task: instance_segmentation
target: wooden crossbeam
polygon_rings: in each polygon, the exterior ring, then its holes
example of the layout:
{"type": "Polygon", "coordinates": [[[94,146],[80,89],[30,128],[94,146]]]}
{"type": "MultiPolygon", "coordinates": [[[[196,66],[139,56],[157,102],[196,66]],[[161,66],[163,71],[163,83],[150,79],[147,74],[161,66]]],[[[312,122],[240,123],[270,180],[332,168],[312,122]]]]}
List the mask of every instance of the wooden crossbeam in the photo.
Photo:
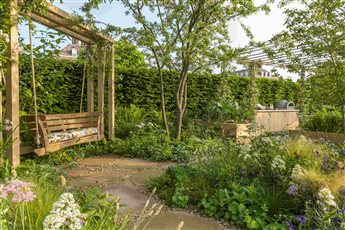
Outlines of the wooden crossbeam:
{"type": "MultiPolygon", "coordinates": [[[[86,36],[89,35],[94,36],[96,39],[107,41],[111,43],[115,42],[114,41],[112,38],[102,33],[97,31],[91,27],[90,26],[79,23],[77,25],[73,25],[71,28],[71,24],[67,22],[66,28],[73,30],[77,27],[82,30],[86,31],[86,36]]],[[[67,19],[72,18],[74,17],[65,11],[57,7],[50,3],[47,3],[48,9],[48,13],[52,15],[54,15],[58,17],[67,19]]]]}
{"type": "Polygon", "coordinates": [[[95,41],[91,39],[88,37],[82,35],[82,33],[78,33],[68,29],[62,26],[61,22],[59,23],[58,23],[55,21],[50,20],[45,17],[43,17],[34,13],[31,13],[30,16],[31,19],[39,23],[55,30],[72,37],[78,40],[88,44],[95,44],[95,41]]]}
{"type": "Polygon", "coordinates": [[[43,25],[61,32],[67,35],[77,39],[88,44],[95,44],[98,40],[102,40],[110,43],[114,43],[114,40],[110,37],[98,31],[90,26],[79,23],[73,24],[71,20],[75,17],[50,3],[46,3],[47,10],[43,12],[33,12],[29,13],[29,17],[33,20],[43,25]]]}

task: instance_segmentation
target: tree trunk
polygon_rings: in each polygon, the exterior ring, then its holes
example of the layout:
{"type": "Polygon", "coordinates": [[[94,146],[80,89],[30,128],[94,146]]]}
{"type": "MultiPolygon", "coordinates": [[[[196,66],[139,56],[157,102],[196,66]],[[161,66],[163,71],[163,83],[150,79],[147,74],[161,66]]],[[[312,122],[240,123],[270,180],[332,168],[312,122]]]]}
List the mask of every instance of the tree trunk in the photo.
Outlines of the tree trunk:
{"type": "Polygon", "coordinates": [[[164,88],[164,83],[163,74],[162,70],[158,64],[159,77],[160,81],[160,92],[161,110],[163,124],[163,128],[164,127],[166,131],[168,136],[170,136],[169,128],[166,113],[165,101],[164,88]]]}
{"type": "Polygon", "coordinates": [[[345,135],[345,111],[344,104],[342,104],[341,107],[341,121],[343,128],[343,132],[345,135]]]}
{"type": "Polygon", "coordinates": [[[176,117],[175,132],[175,138],[176,140],[180,140],[181,138],[182,126],[184,111],[185,110],[177,109],[176,117]]]}
{"type": "Polygon", "coordinates": [[[181,137],[182,127],[183,118],[187,102],[187,72],[186,70],[181,73],[180,78],[179,84],[176,91],[176,113],[175,132],[175,139],[180,141],[181,137]]]}
{"type": "Polygon", "coordinates": [[[154,55],[158,71],[159,78],[160,84],[160,103],[162,118],[162,124],[168,136],[170,136],[169,128],[166,113],[165,100],[164,87],[163,68],[163,67],[159,61],[157,53],[154,49],[151,49],[151,50],[154,55]]]}

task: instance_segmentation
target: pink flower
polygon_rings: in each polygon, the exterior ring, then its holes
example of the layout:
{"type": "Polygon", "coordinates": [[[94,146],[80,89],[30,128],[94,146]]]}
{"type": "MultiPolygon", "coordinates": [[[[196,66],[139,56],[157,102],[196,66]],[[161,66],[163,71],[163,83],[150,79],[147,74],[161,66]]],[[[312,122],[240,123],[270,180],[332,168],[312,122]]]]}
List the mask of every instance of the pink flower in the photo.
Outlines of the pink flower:
{"type": "Polygon", "coordinates": [[[16,179],[16,180],[9,181],[11,182],[5,186],[4,185],[0,186],[0,198],[5,198],[10,197],[12,202],[19,203],[26,203],[31,201],[35,199],[37,197],[36,196],[32,190],[31,191],[32,186],[30,183],[24,182],[16,179]]]}
{"type": "Polygon", "coordinates": [[[4,184],[0,184],[0,199],[5,199],[7,197],[8,193],[6,189],[5,188],[4,190],[5,186],[4,184]]]}

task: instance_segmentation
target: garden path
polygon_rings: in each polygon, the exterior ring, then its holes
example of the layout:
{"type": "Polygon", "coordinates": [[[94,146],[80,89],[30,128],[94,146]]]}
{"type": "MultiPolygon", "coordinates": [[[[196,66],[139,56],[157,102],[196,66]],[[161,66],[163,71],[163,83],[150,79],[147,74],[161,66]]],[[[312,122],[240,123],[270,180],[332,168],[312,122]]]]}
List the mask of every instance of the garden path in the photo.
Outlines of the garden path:
{"type": "MultiPolygon", "coordinates": [[[[97,156],[80,160],[74,168],[67,170],[68,182],[69,186],[76,187],[100,187],[102,191],[107,192],[111,195],[119,197],[121,206],[120,212],[124,213],[129,212],[136,212],[141,211],[149,197],[145,187],[151,177],[157,177],[163,174],[166,169],[172,164],[170,163],[162,163],[152,162],[140,159],[133,159],[114,156],[97,156]]],[[[160,215],[154,217],[145,230],[175,230],[180,222],[184,220],[183,230],[214,230],[223,228],[214,220],[208,219],[195,215],[189,213],[185,211],[177,211],[164,208],[160,215]]]]}

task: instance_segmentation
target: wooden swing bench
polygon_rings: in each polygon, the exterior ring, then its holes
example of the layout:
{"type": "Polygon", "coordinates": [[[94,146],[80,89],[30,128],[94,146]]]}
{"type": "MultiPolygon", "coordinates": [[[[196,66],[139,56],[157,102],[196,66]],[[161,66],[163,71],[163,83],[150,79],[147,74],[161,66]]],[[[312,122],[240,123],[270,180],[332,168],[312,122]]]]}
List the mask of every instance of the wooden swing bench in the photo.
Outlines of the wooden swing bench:
{"type": "MultiPolygon", "coordinates": [[[[104,136],[101,127],[101,112],[85,112],[81,113],[62,114],[42,115],[37,115],[38,130],[40,146],[38,147],[30,146],[21,148],[21,155],[33,152],[40,156],[74,145],[89,142],[102,140],[104,136]]],[[[28,128],[36,133],[36,126],[35,115],[22,116],[23,121],[27,124],[28,128]]]]}

